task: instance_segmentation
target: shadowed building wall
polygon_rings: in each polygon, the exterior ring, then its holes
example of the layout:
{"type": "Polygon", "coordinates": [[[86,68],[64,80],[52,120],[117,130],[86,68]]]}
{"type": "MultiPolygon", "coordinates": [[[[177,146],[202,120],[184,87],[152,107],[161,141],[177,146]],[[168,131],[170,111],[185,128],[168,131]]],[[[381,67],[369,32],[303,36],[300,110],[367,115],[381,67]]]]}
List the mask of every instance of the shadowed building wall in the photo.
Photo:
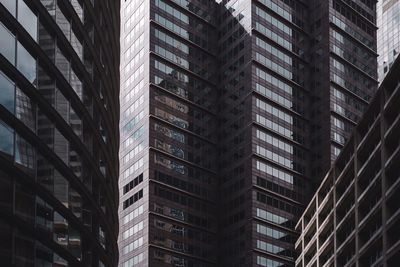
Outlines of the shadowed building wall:
{"type": "Polygon", "coordinates": [[[117,266],[118,258],[117,240],[118,228],[117,206],[118,202],[118,172],[119,68],[119,1],[64,1],[44,0],[40,1],[2,0],[0,7],[0,154],[0,263],[5,266],[117,266]]]}

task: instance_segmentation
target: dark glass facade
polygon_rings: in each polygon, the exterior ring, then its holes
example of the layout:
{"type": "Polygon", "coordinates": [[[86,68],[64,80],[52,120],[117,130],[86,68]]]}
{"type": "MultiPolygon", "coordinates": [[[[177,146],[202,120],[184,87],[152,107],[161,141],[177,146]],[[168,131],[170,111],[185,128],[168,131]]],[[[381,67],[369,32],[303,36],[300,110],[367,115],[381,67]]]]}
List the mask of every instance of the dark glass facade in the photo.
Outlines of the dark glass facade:
{"type": "Polygon", "coordinates": [[[376,95],[338,158],[322,182],[296,226],[296,230],[301,234],[296,243],[297,257],[296,266],[398,266],[400,254],[400,237],[399,233],[400,209],[399,205],[400,195],[400,179],[399,175],[400,155],[399,135],[400,131],[400,58],[394,62],[390,71],[382,82],[376,95]]]}
{"type": "Polygon", "coordinates": [[[276,1],[270,0],[240,1],[135,0],[122,3],[121,125],[120,220],[120,266],[239,266],[293,266],[295,258],[294,244],[297,237],[294,227],[312,193],[313,189],[340,151],[376,89],[376,46],[375,3],[366,0],[354,1],[276,1]]]}
{"type": "Polygon", "coordinates": [[[120,149],[121,165],[119,188],[121,196],[120,215],[120,266],[216,266],[216,233],[217,229],[215,192],[217,185],[216,141],[217,113],[217,72],[216,47],[217,33],[215,24],[216,4],[212,1],[177,1],[159,0],[143,1],[138,0],[124,2],[122,6],[121,88],[121,145],[120,149]]]}
{"type": "Polygon", "coordinates": [[[118,175],[119,65],[119,2],[113,1],[0,0],[0,215],[0,261],[2,266],[117,266],[118,260],[117,238],[118,234],[118,175]]]}

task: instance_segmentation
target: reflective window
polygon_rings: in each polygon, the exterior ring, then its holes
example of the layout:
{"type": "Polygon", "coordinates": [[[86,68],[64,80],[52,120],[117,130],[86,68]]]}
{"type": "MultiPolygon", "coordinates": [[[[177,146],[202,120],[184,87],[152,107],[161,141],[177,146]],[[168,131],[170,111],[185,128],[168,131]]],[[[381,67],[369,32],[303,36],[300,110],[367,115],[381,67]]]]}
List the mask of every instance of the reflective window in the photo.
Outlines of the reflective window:
{"type": "Polygon", "coordinates": [[[15,116],[20,120],[28,127],[33,131],[35,131],[36,125],[36,118],[35,107],[33,101],[18,88],[16,88],[15,97],[16,101],[15,102],[15,116]]]}
{"type": "Polygon", "coordinates": [[[128,132],[132,130],[139,122],[144,116],[144,110],[142,110],[134,117],[128,122],[124,125],[123,130],[126,132],[128,132]]]}
{"type": "Polygon", "coordinates": [[[134,266],[140,262],[143,261],[144,257],[144,253],[142,253],[140,254],[136,256],[135,256],[127,261],[123,263],[123,267],[129,267],[134,266]]]}
{"type": "Polygon", "coordinates": [[[15,88],[13,83],[1,72],[0,73],[0,104],[4,106],[6,108],[12,113],[14,113],[15,99],[15,88]]]}
{"type": "Polygon", "coordinates": [[[280,170],[270,165],[257,160],[256,162],[257,166],[256,166],[259,171],[263,172],[288,183],[293,184],[293,176],[290,174],[286,172],[280,170]]]}
{"type": "Polygon", "coordinates": [[[15,38],[1,22],[0,25],[0,53],[4,56],[14,65],[15,63],[15,38]]]}
{"type": "Polygon", "coordinates": [[[134,250],[135,249],[136,249],[143,245],[143,237],[141,237],[137,239],[132,242],[128,245],[123,248],[123,254],[126,254],[134,250]]]}
{"type": "Polygon", "coordinates": [[[285,223],[289,221],[290,220],[286,218],[270,212],[268,211],[257,208],[257,217],[261,218],[266,220],[280,225],[285,223]]]}
{"type": "Polygon", "coordinates": [[[156,163],[165,167],[173,171],[183,175],[187,174],[187,168],[183,165],[159,155],[155,155],[155,163],[156,163]]]}
{"type": "Polygon", "coordinates": [[[165,151],[175,156],[180,158],[184,158],[185,156],[184,150],[180,148],[177,146],[170,144],[167,143],[157,139],[155,139],[155,147],[165,151]]]}
{"type": "Polygon", "coordinates": [[[125,148],[132,144],[133,142],[137,140],[143,135],[144,131],[144,126],[143,126],[137,130],[132,134],[123,142],[122,147],[125,148]]]}
{"type": "Polygon", "coordinates": [[[155,20],[159,23],[164,26],[168,29],[182,36],[187,39],[189,39],[189,32],[185,29],[175,24],[169,20],[158,14],[155,14],[155,20]]]}
{"type": "Polygon", "coordinates": [[[18,135],[16,135],[16,139],[15,144],[16,142],[15,153],[15,162],[16,162],[28,168],[33,169],[35,165],[34,161],[35,159],[34,155],[35,151],[32,145],[28,143],[25,139],[18,135]]]}
{"type": "Polygon", "coordinates": [[[15,16],[16,12],[16,0],[0,0],[0,3],[4,5],[13,16],[15,16]]]}
{"type": "Polygon", "coordinates": [[[155,124],[154,126],[156,131],[165,135],[166,136],[167,136],[182,143],[185,143],[185,136],[182,134],[176,131],[160,125],[159,124],[155,124]]]}
{"type": "Polygon", "coordinates": [[[141,206],[130,212],[130,213],[123,217],[122,222],[123,226],[124,225],[129,222],[131,221],[138,216],[142,214],[144,210],[143,205],[141,205],[141,206]]]}
{"type": "Polygon", "coordinates": [[[38,21],[37,17],[32,11],[25,3],[23,0],[19,0],[18,3],[18,20],[25,29],[32,37],[35,41],[37,41],[38,21]]]}
{"type": "Polygon", "coordinates": [[[84,21],[83,19],[84,17],[83,12],[83,8],[81,4],[80,5],[80,1],[76,0],[71,0],[71,4],[73,7],[76,13],[82,22],[84,21]]]}
{"type": "Polygon", "coordinates": [[[270,29],[264,26],[258,22],[256,22],[256,29],[266,36],[270,39],[282,46],[288,49],[288,50],[292,50],[292,48],[293,44],[286,40],[270,29]]]}
{"type": "Polygon", "coordinates": [[[189,23],[189,17],[183,13],[179,11],[171,6],[162,1],[158,0],[156,0],[155,3],[156,7],[157,6],[171,15],[177,19],[187,24],[189,23]]]}
{"type": "Polygon", "coordinates": [[[260,78],[278,88],[291,95],[293,90],[291,86],[285,83],[264,71],[258,68],[256,70],[256,75],[260,78]]]}
{"type": "Polygon", "coordinates": [[[155,111],[155,115],[164,119],[178,127],[185,129],[187,129],[189,128],[189,124],[187,121],[180,118],[171,114],[160,109],[156,108],[155,111]]]}
{"type": "Polygon", "coordinates": [[[273,260],[264,257],[258,256],[257,257],[257,264],[262,266],[269,267],[275,267],[284,266],[284,263],[283,263],[273,260]]]}
{"type": "Polygon", "coordinates": [[[277,123],[272,121],[269,119],[258,114],[256,114],[256,122],[261,124],[269,129],[280,133],[281,134],[286,136],[287,137],[292,139],[293,137],[293,131],[290,130],[282,126],[277,123]]]}
{"type": "Polygon", "coordinates": [[[17,68],[25,77],[27,79],[32,83],[36,84],[36,74],[37,70],[36,61],[26,49],[19,43],[18,42],[17,49],[17,54],[18,52],[17,61],[17,68]]]}
{"type": "Polygon", "coordinates": [[[13,154],[14,141],[14,137],[13,130],[2,121],[0,119],[0,141],[1,139],[0,146],[0,151],[11,155],[13,154]]]}
{"type": "Polygon", "coordinates": [[[70,67],[70,63],[58,47],[57,46],[56,53],[56,61],[55,63],[57,67],[68,81],[69,81],[70,67]]]}
{"type": "Polygon", "coordinates": [[[263,225],[257,224],[257,232],[263,235],[265,235],[271,237],[275,239],[281,239],[281,238],[286,236],[286,234],[285,233],[274,229],[263,225]]]}
{"type": "Polygon", "coordinates": [[[133,226],[127,230],[123,232],[123,234],[122,239],[124,240],[135,234],[139,231],[143,229],[144,223],[143,225],[143,221],[142,221],[138,223],[133,226]]]}
{"type": "Polygon", "coordinates": [[[64,34],[68,41],[69,39],[70,41],[71,31],[71,27],[70,23],[65,16],[57,4],[56,11],[56,22],[64,34]]]}

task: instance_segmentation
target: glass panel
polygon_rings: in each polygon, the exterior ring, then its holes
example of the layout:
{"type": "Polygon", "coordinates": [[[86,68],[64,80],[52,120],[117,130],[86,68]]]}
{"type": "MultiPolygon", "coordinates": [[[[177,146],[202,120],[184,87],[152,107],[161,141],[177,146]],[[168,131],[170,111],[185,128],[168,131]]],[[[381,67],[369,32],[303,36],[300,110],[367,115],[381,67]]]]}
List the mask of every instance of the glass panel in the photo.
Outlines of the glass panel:
{"type": "Polygon", "coordinates": [[[33,131],[35,131],[36,125],[36,116],[35,109],[33,101],[18,88],[16,88],[16,94],[15,113],[16,117],[20,120],[28,127],[33,131]]]}
{"type": "Polygon", "coordinates": [[[56,9],[55,0],[40,0],[40,1],[47,10],[50,15],[54,18],[55,18],[55,11],[56,9]]]}
{"type": "Polygon", "coordinates": [[[64,247],[67,247],[68,245],[68,222],[62,215],[57,212],[55,212],[54,215],[54,241],[60,245],[64,247]]]}
{"type": "Polygon", "coordinates": [[[4,5],[13,16],[15,17],[16,11],[16,0],[0,0],[0,3],[4,5]]]}
{"type": "Polygon", "coordinates": [[[17,61],[17,67],[18,69],[31,83],[36,84],[36,74],[37,70],[36,61],[23,46],[19,43],[18,42],[17,49],[17,54],[18,52],[17,61]]]}
{"type": "Polygon", "coordinates": [[[19,0],[18,3],[18,20],[25,29],[32,37],[36,42],[37,40],[37,29],[38,21],[37,17],[25,3],[23,0],[19,0]]]}
{"type": "Polygon", "coordinates": [[[35,161],[34,163],[35,157],[35,151],[34,149],[28,142],[18,135],[16,135],[16,139],[15,158],[15,162],[16,162],[28,168],[33,169],[34,169],[35,165],[35,161]]]}
{"type": "Polygon", "coordinates": [[[69,81],[70,67],[69,62],[58,47],[57,46],[56,53],[56,65],[58,69],[59,69],[66,79],[68,81],[69,81]]]}
{"type": "Polygon", "coordinates": [[[56,22],[64,34],[68,41],[70,41],[71,27],[70,23],[64,15],[59,7],[60,6],[57,6],[56,11],[56,22]]]}
{"type": "Polygon", "coordinates": [[[0,120],[0,141],[1,139],[0,146],[0,151],[1,151],[8,154],[13,155],[14,139],[14,137],[13,130],[7,126],[4,122],[0,120]]]}
{"type": "Polygon", "coordinates": [[[68,235],[69,233],[69,245],[68,250],[79,260],[81,260],[82,255],[81,244],[81,237],[80,232],[74,229],[73,229],[70,225],[68,235]]]}
{"type": "Polygon", "coordinates": [[[0,53],[4,56],[14,65],[15,63],[15,38],[1,22],[0,25],[0,53]]]}
{"type": "Polygon", "coordinates": [[[76,35],[75,35],[73,31],[71,34],[71,44],[73,48],[81,60],[83,59],[83,47],[81,42],[76,35]]]}
{"type": "Polygon", "coordinates": [[[39,197],[36,197],[36,226],[38,226],[43,229],[49,232],[53,232],[53,209],[51,205],[50,205],[44,200],[39,197]]]}
{"type": "Polygon", "coordinates": [[[80,99],[81,100],[83,100],[83,86],[81,81],[77,75],[76,74],[74,70],[72,68],[71,73],[71,80],[70,82],[71,86],[80,99]]]}
{"type": "Polygon", "coordinates": [[[12,113],[14,113],[15,93],[15,88],[13,83],[1,72],[0,73],[0,93],[1,91],[0,98],[0,104],[2,105],[12,113]]]}
{"type": "Polygon", "coordinates": [[[78,0],[71,0],[71,3],[76,13],[82,22],[83,22],[83,10],[82,6],[78,0]]]}

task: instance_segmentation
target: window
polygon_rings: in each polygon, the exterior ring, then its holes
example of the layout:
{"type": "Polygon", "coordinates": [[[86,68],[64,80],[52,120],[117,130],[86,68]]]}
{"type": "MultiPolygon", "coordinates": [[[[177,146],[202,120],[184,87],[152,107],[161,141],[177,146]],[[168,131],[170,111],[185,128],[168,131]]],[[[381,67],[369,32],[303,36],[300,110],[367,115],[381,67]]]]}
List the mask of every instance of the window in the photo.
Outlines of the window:
{"type": "Polygon", "coordinates": [[[143,237],[141,237],[137,239],[132,242],[128,245],[123,248],[123,254],[126,254],[134,250],[135,249],[136,249],[143,245],[143,237]]]}
{"type": "MultiPolygon", "coordinates": [[[[14,35],[10,33],[6,27],[1,23],[0,24],[0,51],[3,56],[7,58],[7,60],[11,62],[10,63],[14,65],[15,63],[15,39],[14,35]]],[[[10,0],[6,0],[7,3],[10,0]]]]}
{"type": "MultiPolygon", "coordinates": [[[[32,37],[36,42],[37,40],[38,25],[38,21],[37,17],[32,11],[25,3],[23,0],[19,0],[18,3],[18,20],[20,23],[24,28],[32,37]]],[[[11,0],[7,0],[5,1],[9,1],[11,0]]]]}
{"type": "Polygon", "coordinates": [[[277,267],[284,266],[284,264],[280,262],[266,258],[261,256],[257,256],[257,264],[266,267],[277,267]]]}
{"type": "Polygon", "coordinates": [[[257,160],[256,163],[257,170],[268,174],[283,181],[293,184],[293,175],[291,175],[285,172],[278,169],[267,164],[257,160]]]}
{"type": "Polygon", "coordinates": [[[257,213],[257,217],[261,218],[279,225],[284,224],[290,220],[286,218],[275,214],[271,212],[259,208],[258,207],[256,211],[257,213]]]}
{"type": "Polygon", "coordinates": [[[0,141],[1,139],[0,146],[0,151],[8,154],[13,155],[14,150],[14,133],[13,129],[12,129],[2,121],[0,119],[0,141]]]}
{"type": "Polygon", "coordinates": [[[0,73],[0,104],[2,105],[12,113],[14,113],[15,101],[15,87],[13,83],[1,72],[0,73]]]}
{"type": "Polygon", "coordinates": [[[142,204],[141,206],[140,206],[123,217],[122,222],[123,226],[124,225],[131,221],[135,218],[144,213],[144,208],[142,204]]]}
{"type": "Polygon", "coordinates": [[[135,256],[127,261],[123,263],[123,267],[132,267],[141,262],[142,260],[143,262],[144,257],[144,253],[142,253],[140,254],[136,256],[135,256]]]}
{"type": "Polygon", "coordinates": [[[124,240],[135,234],[143,229],[144,224],[142,220],[141,222],[140,222],[136,224],[135,225],[124,232],[123,233],[123,240],[124,240]]]}
{"type": "Polygon", "coordinates": [[[26,49],[19,43],[18,42],[17,49],[17,55],[18,53],[17,60],[17,68],[25,77],[27,79],[32,83],[36,84],[36,76],[37,68],[36,61],[26,49]]]}

